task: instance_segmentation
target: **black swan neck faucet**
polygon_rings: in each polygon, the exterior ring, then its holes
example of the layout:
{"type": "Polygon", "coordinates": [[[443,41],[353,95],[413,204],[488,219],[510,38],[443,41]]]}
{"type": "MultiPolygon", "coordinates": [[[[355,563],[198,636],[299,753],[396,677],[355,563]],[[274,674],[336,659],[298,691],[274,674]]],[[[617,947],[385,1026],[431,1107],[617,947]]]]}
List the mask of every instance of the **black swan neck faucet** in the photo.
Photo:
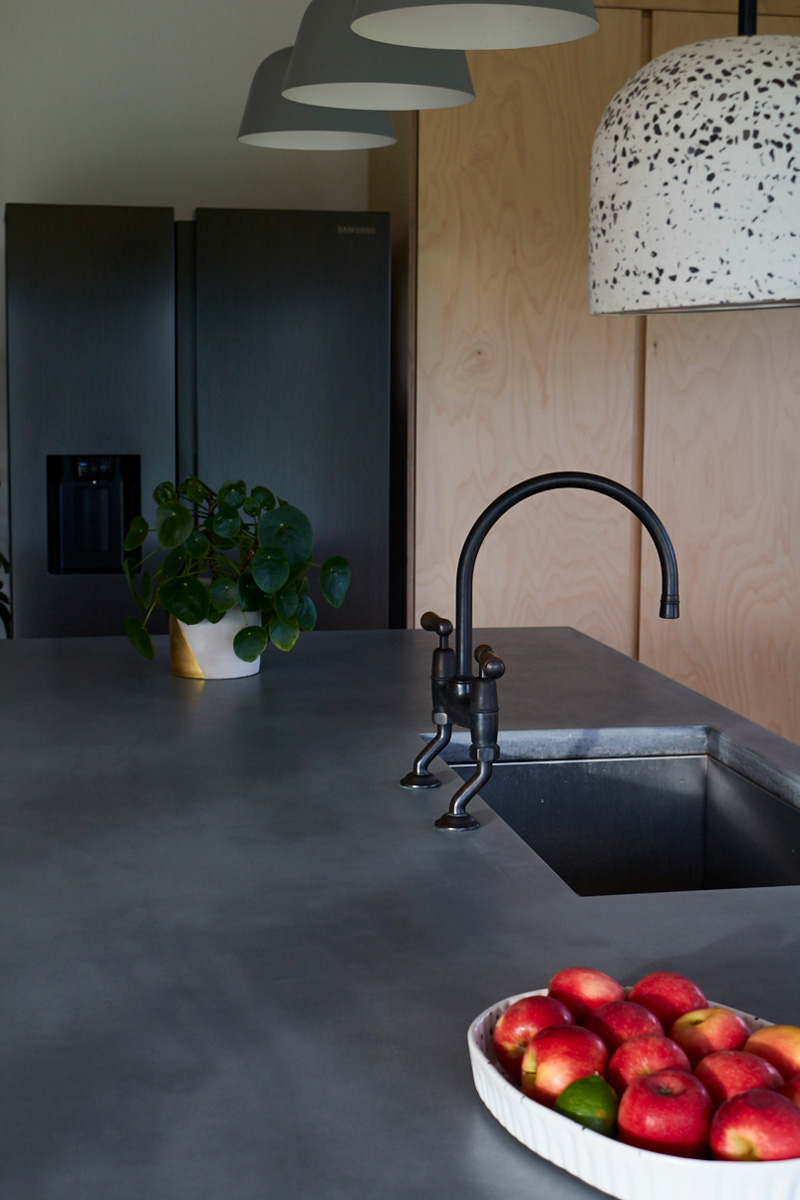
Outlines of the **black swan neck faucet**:
{"type": "Polygon", "coordinates": [[[492,766],[498,757],[498,708],[496,682],[506,670],[503,661],[486,645],[477,646],[473,654],[478,666],[478,675],[471,674],[473,573],[477,554],[489,530],[504,513],[524,499],[541,492],[563,488],[581,488],[609,496],[628,508],[640,521],[651,536],[658,554],[663,578],[659,617],[671,619],[679,617],[678,568],[672,543],[659,517],[636,493],[607,477],[581,472],[551,472],[522,481],[497,497],[480,515],[467,536],[459,557],[456,586],[456,650],[447,644],[454,627],[450,621],[428,611],[421,618],[422,628],[439,636],[439,646],[433,653],[432,674],[433,720],[438,732],[419,754],[412,769],[400,783],[408,789],[429,789],[440,785],[440,780],[428,770],[430,763],[449,743],[454,723],[470,729],[471,738],[470,756],[477,764],[475,772],[454,795],[448,811],[435,823],[438,829],[464,831],[480,828],[479,823],[465,810],[468,803],[491,777],[492,766]]]}

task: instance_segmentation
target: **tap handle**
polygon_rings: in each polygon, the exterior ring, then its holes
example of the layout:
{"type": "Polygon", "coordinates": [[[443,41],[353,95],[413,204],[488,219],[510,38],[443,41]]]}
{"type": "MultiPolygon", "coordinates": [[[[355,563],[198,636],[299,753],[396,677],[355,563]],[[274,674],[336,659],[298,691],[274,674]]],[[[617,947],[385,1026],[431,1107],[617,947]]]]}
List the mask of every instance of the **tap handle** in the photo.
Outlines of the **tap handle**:
{"type": "Polygon", "coordinates": [[[453,631],[453,627],[452,622],[439,616],[435,612],[427,611],[422,616],[420,622],[422,628],[427,631],[436,633],[440,640],[440,648],[444,649],[447,648],[447,640],[453,631]]]}
{"type": "Polygon", "coordinates": [[[493,652],[490,646],[481,643],[474,651],[474,657],[479,666],[481,677],[485,679],[495,680],[500,678],[505,673],[505,665],[502,659],[493,652]]]}

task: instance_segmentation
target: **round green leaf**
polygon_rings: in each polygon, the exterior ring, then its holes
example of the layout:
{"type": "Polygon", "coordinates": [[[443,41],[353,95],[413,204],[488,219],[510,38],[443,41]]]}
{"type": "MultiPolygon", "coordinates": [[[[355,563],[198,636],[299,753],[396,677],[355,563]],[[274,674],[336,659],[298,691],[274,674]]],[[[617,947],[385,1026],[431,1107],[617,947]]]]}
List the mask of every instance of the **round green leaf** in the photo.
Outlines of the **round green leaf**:
{"type": "Polygon", "coordinates": [[[300,629],[304,631],[310,631],[314,629],[317,618],[316,608],[311,597],[307,595],[303,595],[300,599],[297,611],[296,616],[300,629]]]}
{"type": "Polygon", "coordinates": [[[209,594],[205,586],[198,579],[188,576],[182,576],[167,580],[161,587],[159,594],[160,603],[164,609],[186,624],[196,624],[206,618],[209,610],[209,594]]]}
{"type": "Polygon", "coordinates": [[[219,507],[214,515],[213,524],[213,531],[221,537],[228,539],[232,538],[241,530],[242,522],[237,510],[229,505],[219,507]]]}
{"type": "Polygon", "coordinates": [[[305,563],[311,556],[313,548],[313,531],[308,517],[300,510],[290,505],[285,505],[264,514],[259,521],[258,535],[259,545],[264,548],[276,546],[284,551],[292,568],[298,567],[305,563]]]}
{"type": "Polygon", "coordinates": [[[225,616],[225,610],[210,607],[206,619],[211,624],[215,624],[220,622],[225,616]]]}
{"type": "Polygon", "coordinates": [[[125,631],[134,648],[146,658],[152,660],[154,656],[154,648],[150,635],[140,620],[130,616],[125,623],[125,631]]]}
{"type": "Polygon", "coordinates": [[[211,606],[216,609],[225,611],[235,606],[238,602],[237,591],[237,580],[225,578],[216,580],[209,588],[211,606]]]}
{"type": "Polygon", "coordinates": [[[296,615],[299,605],[300,599],[294,585],[290,583],[282,587],[274,596],[274,605],[277,616],[283,620],[287,620],[296,615]]]}
{"type": "Polygon", "coordinates": [[[333,607],[338,608],[342,605],[350,583],[351,574],[349,564],[346,559],[340,556],[333,556],[325,560],[320,571],[320,589],[325,600],[333,607]]]}
{"type": "Polygon", "coordinates": [[[245,571],[239,578],[237,586],[237,600],[240,608],[245,612],[259,611],[263,597],[263,593],[256,583],[250,571],[245,571]]]}
{"type": "Polygon", "coordinates": [[[220,487],[217,497],[218,506],[223,507],[228,506],[234,509],[238,509],[242,504],[247,494],[247,489],[245,483],[240,480],[228,480],[220,487]]]}
{"type": "Polygon", "coordinates": [[[171,549],[182,544],[193,530],[193,519],[191,511],[177,501],[173,503],[166,503],[157,507],[155,514],[155,525],[158,544],[161,548],[171,549]]]}
{"type": "Polygon", "coordinates": [[[149,532],[149,525],[146,519],[140,515],[132,519],[124,543],[124,547],[125,551],[131,551],[137,549],[143,544],[147,537],[149,532]]]}
{"type": "Polygon", "coordinates": [[[171,482],[165,482],[160,484],[154,489],[152,497],[155,504],[158,506],[175,503],[178,499],[178,494],[174,484],[171,482]]]}
{"type": "Polygon", "coordinates": [[[178,575],[188,560],[188,556],[183,544],[171,550],[166,555],[157,572],[158,576],[163,580],[171,578],[178,575]]]}
{"type": "Polygon", "coordinates": [[[207,556],[210,548],[210,541],[206,534],[199,530],[193,530],[186,539],[185,546],[188,553],[193,559],[202,559],[207,556]]]}
{"type": "Polygon", "coordinates": [[[123,568],[123,572],[131,583],[136,575],[139,567],[139,563],[136,557],[128,557],[124,559],[123,568]]]}
{"type": "Polygon", "coordinates": [[[277,592],[286,582],[289,576],[290,568],[286,553],[280,548],[272,546],[256,551],[252,561],[252,573],[256,583],[263,592],[270,594],[277,592]]]}
{"type": "Polygon", "coordinates": [[[185,494],[188,500],[193,504],[197,505],[205,503],[211,494],[211,490],[201,481],[192,475],[183,482],[178,489],[181,494],[185,494]]]}
{"type": "Polygon", "coordinates": [[[242,661],[253,662],[262,654],[268,643],[269,639],[267,631],[259,625],[252,625],[240,630],[233,639],[233,648],[235,653],[242,661]]]}
{"type": "Polygon", "coordinates": [[[270,511],[276,507],[276,500],[274,495],[268,488],[261,486],[257,486],[252,489],[251,497],[258,505],[260,509],[270,511]]]}
{"type": "Polygon", "coordinates": [[[291,650],[298,638],[300,630],[296,617],[285,621],[277,617],[269,623],[269,637],[278,649],[285,651],[291,650]]]}

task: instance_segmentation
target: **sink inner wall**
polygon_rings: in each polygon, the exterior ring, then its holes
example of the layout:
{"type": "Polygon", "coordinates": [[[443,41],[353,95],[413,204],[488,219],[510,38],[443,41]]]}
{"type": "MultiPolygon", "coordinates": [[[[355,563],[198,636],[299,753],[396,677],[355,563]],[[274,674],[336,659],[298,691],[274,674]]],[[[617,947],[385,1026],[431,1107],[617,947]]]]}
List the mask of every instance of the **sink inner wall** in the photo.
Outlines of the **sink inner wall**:
{"type": "MultiPolygon", "coordinates": [[[[496,763],[491,780],[480,792],[485,802],[579,895],[596,895],[800,884],[800,810],[705,754],[496,763]]],[[[464,779],[473,773],[473,764],[450,764],[464,779]]]]}

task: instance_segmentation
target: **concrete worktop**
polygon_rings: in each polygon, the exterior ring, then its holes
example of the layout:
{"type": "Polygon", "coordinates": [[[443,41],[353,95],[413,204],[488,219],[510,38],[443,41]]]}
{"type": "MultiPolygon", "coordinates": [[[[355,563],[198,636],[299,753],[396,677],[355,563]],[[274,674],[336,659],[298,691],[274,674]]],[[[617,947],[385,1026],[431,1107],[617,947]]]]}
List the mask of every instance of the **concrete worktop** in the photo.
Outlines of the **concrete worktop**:
{"type": "MultiPolygon", "coordinates": [[[[799,1022],[798,887],[579,898],[478,799],[470,807],[483,825],[476,834],[445,834],[432,828],[460,780],[421,795],[398,788],[429,727],[430,634],[396,631],[305,635],[288,656],[268,648],[259,676],[202,683],[170,676],[165,639],[157,639],[157,661],[147,664],[120,638],[0,642],[3,968],[2,1012],[4,1120],[0,1194],[4,1200],[524,1200],[599,1195],[517,1144],[484,1109],[473,1088],[465,1042],[469,1021],[498,998],[540,987],[564,965],[593,965],[628,983],[657,966],[687,972],[713,998],[776,1021],[799,1022]]],[[[800,795],[800,749],[571,629],[479,631],[508,664],[499,688],[504,754],[541,741],[541,756],[703,749],[741,760],[792,799],[800,795]]]]}

